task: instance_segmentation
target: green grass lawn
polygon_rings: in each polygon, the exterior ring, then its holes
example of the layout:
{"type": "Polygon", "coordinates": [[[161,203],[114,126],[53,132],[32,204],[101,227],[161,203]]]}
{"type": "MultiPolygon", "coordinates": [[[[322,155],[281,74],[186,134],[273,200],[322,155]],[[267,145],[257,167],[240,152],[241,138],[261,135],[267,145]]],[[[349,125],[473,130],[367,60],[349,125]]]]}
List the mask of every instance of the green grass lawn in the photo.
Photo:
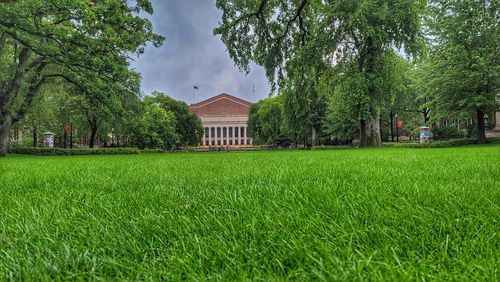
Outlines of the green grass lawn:
{"type": "Polygon", "coordinates": [[[172,280],[350,280],[499,280],[500,248],[500,145],[440,149],[399,149],[357,150],[152,154],[113,156],[44,157],[11,156],[0,160],[0,280],[50,280],[59,279],[76,280],[102,278],[153,280],[165,279],[172,280]]]}

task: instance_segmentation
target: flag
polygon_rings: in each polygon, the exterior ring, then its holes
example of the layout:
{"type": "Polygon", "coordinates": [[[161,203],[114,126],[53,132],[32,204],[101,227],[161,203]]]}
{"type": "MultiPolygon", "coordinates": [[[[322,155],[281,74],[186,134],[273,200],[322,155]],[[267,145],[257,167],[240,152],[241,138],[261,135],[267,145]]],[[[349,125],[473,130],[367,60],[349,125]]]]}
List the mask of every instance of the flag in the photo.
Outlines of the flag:
{"type": "Polygon", "coordinates": [[[200,88],[198,86],[194,86],[194,89],[198,90],[200,88]]]}

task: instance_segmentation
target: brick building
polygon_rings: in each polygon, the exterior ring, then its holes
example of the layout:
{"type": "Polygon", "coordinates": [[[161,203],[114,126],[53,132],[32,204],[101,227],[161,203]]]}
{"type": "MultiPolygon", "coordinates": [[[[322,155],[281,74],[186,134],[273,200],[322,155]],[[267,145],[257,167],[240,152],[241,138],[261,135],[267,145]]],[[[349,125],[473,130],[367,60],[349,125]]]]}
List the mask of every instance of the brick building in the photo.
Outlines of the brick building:
{"type": "Polygon", "coordinates": [[[199,144],[204,147],[239,147],[252,145],[252,139],[248,136],[247,129],[247,122],[251,103],[228,94],[223,93],[195,104],[190,105],[190,112],[196,114],[200,119],[204,128],[204,134],[202,139],[199,144]]]}

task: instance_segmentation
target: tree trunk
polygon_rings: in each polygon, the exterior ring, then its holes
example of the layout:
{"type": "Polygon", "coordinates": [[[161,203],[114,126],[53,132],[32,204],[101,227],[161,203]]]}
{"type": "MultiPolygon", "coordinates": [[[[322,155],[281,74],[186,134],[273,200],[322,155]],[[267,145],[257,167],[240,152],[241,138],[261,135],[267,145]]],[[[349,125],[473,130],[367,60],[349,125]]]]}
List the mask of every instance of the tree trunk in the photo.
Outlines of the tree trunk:
{"type": "Polygon", "coordinates": [[[422,112],[424,119],[424,126],[428,126],[428,124],[427,124],[429,120],[429,109],[424,109],[422,112]]]}
{"type": "Polygon", "coordinates": [[[478,126],[477,135],[477,143],[480,144],[486,144],[487,142],[485,132],[485,125],[484,112],[481,110],[477,109],[477,122],[478,126]]]}
{"type": "Polygon", "coordinates": [[[380,122],[379,118],[375,117],[374,119],[373,117],[365,121],[361,121],[360,128],[360,140],[359,147],[381,147],[382,145],[381,141],[380,126],[380,122]]]}
{"type": "Polygon", "coordinates": [[[91,129],[91,133],[89,143],[89,148],[94,148],[95,144],[96,137],[97,133],[97,126],[92,126],[91,129]]]}
{"type": "Polygon", "coordinates": [[[392,111],[390,113],[390,128],[391,138],[391,142],[394,142],[394,115],[392,111]]]}
{"type": "Polygon", "coordinates": [[[311,143],[311,147],[317,146],[317,134],[316,129],[313,125],[312,130],[311,143]]]}
{"type": "Polygon", "coordinates": [[[34,124],[33,129],[33,147],[37,147],[37,128],[34,124]]]}
{"type": "Polygon", "coordinates": [[[364,73],[364,77],[368,83],[367,91],[367,95],[370,99],[370,117],[365,120],[362,120],[360,125],[360,142],[359,147],[381,147],[382,143],[380,129],[380,119],[377,113],[377,93],[375,83],[373,80],[377,58],[381,54],[380,49],[375,46],[373,37],[368,37],[366,44],[366,54],[360,60],[360,71],[364,73]]]}
{"type": "Polygon", "coordinates": [[[10,115],[8,114],[4,116],[3,117],[0,113],[0,157],[4,157],[7,154],[9,142],[9,137],[10,131],[12,124],[12,120],[10,115]]]}

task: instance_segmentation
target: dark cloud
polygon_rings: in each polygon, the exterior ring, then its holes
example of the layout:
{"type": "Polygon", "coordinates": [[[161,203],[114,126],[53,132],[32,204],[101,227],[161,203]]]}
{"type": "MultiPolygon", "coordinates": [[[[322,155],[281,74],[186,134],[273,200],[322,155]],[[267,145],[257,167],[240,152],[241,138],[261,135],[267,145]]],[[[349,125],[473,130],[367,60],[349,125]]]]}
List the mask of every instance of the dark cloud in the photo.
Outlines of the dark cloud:
{"type": "Polygon", "coordinates": [[[152,0],[155,12],[150,18],[153,24],[155,32],[167,37],[165,43],[161,48],[147,47],[145,53],[131,65],[143,74],[142,89],[144,93],[149,94],[155,90],[167,93],[172,97],[189,103],[193,102],[192,93],[193,85],[197,85],[200,89],[196,91],[196,102],[224,92],[254,102],[267,97],[270,91],[263,69],[254,65],[250,74],[241,73],[229,57],[225,47],[218,36],[213,36],[213,28],[217,26],[222,14],[215,6],[215,0],[152,0]],[[252,92],[255,84],[255,94],[252,92]]]}

